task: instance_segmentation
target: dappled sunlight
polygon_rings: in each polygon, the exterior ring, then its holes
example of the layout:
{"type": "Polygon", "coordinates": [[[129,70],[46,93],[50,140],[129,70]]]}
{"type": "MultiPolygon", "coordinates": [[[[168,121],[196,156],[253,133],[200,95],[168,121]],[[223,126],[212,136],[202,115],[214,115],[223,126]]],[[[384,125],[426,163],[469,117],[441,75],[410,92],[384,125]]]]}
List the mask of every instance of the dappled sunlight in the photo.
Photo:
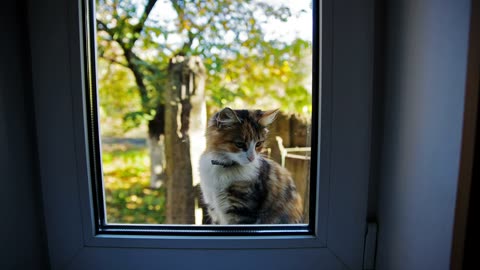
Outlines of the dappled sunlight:
{"type": "Polygon", "coordinates": [[[107,223],[127,223],[160,224],[164,222],[165,217],[164,210],[165,202],[164,189],[150,189],[150,167],[148,155],[148,150],[145,148],[132,147],[124,144],[117,144],[115,145],[104,145],[102,154],[104,174],[104,179],[107,210],[107,223]]]}

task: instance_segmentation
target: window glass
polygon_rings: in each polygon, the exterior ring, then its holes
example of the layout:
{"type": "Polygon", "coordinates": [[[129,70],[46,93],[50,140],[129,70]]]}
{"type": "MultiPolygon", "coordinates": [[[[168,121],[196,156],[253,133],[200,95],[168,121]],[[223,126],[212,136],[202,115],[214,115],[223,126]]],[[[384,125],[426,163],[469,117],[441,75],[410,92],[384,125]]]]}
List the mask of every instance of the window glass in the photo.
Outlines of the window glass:
{"type": "Polygon", "coordinates": [[[105,1],[97,0],[95,5],[96,53],[97,108],[95,113],[99,128],[99,147],[101,170],[98,213],[105,224],[216,224],[223,225],[246,224],[309,224],[310,199],[311,151],[312,125],[318,118],[318,101],[314,80],[312,40],[313,14],[311,0],[286,1],[262,0],[241,1],[111,0],[105,1]]]}

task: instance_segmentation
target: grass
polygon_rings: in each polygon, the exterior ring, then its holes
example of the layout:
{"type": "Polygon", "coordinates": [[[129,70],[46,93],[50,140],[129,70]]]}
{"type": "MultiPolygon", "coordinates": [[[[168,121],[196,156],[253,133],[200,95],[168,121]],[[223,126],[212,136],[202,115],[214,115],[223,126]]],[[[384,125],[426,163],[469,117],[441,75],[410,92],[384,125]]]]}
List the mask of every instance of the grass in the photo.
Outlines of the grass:
{"type": "Polygon", "coordinates": [[[125,145],[104,145],[102,155],[107,215],[107,223],[114,223],[160,224],[165,222],[165,190],[161,188],[157,189],[150,188],[150,165],[148,149],[125,145]]]}

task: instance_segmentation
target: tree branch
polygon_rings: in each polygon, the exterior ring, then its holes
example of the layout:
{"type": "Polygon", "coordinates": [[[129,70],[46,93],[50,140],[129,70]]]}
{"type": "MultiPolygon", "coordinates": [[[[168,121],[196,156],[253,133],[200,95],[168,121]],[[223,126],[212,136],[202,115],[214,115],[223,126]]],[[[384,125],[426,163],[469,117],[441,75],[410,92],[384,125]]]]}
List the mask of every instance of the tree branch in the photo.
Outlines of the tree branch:
{"type": "Polygon", "coordinates": [[[143,29],[143,26],[144,24],[152,10],[154,6],[155,5],[157,0],[149,0],[145,8],[144,12],[141,17],[140,20],[139,25],[141,25],[143,29]]]}
{"type": "Polygon", "coordinates": [[[144,11],[141,16],[138,23],[133,27],[133,35],[134,33],[132,40],[131,39],[132,45],[138,39],[138,35],[134,35],[141,33],[144,27],[145,23],[149,16],[157,0],[149,0],[147,3],[147,4],[144,11]]]}
{"type": "Polygon", "coordinates": [[[129,68],[128,64],[124,63],[121,62],[113,58],[107,57],[103,55],[100,56],[100,57],[105,60],[111,63],[120,65],[121,66],[127,68],[129,68]]]}
{"type": "Polygon", "coordinates": [[[101,19],[96,19],[98,29],[104,31],[113,39],[115,33],[114,29],[112,29],[108,28],[107,24],[100,20],[101,19]]]}
{"type": "Polygon", "coordinates": [[[148,102],[149,100],[147,88],[143,80],[144,75],[141,71],[137,62],[142,61],[142,60],[135,55],[131,49],[123,48],[122,48],[124,52],[125,57],[127,61],[127,66],[132,72],[134,76],[140,94],[142,106],[144,109],[148,108],[148,102]]]}
{"type": "Polygon", "coordinates": [[[174,9],[177,13],[177,14],[182,21],[183,19],[184,12],[183,7],[181,7],[177,0],[171,0],[172,5],[174,9]]]}

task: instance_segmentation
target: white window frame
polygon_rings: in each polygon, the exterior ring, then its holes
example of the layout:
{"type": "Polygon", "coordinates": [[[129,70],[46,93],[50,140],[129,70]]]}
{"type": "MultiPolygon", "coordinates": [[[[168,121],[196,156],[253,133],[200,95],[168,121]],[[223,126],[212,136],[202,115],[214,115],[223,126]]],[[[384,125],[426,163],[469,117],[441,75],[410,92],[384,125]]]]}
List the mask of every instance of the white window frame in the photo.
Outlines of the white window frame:
{"type": "Polygon", "coordinates": [[[37,1],[29,0],[29,24],[37,138],[43,201],[51,269],[147,269],[154,265],[168,269],[205,269],[303,269],[362,269],[367,216],[368,186],[370,175],[371,121],[373,84],[374,26],[374,1],[336,0],[320,0],[321,81],[318,165],[318,174],[310,179],[317,182],[317,221],[314,235],[280,236],[176,236],[110,235],[96,234],[94,228],[87,142],[85,111],[86,88],[85,59],[82,12],[83,0],[66,1],[60,0],[37,1]]]}

